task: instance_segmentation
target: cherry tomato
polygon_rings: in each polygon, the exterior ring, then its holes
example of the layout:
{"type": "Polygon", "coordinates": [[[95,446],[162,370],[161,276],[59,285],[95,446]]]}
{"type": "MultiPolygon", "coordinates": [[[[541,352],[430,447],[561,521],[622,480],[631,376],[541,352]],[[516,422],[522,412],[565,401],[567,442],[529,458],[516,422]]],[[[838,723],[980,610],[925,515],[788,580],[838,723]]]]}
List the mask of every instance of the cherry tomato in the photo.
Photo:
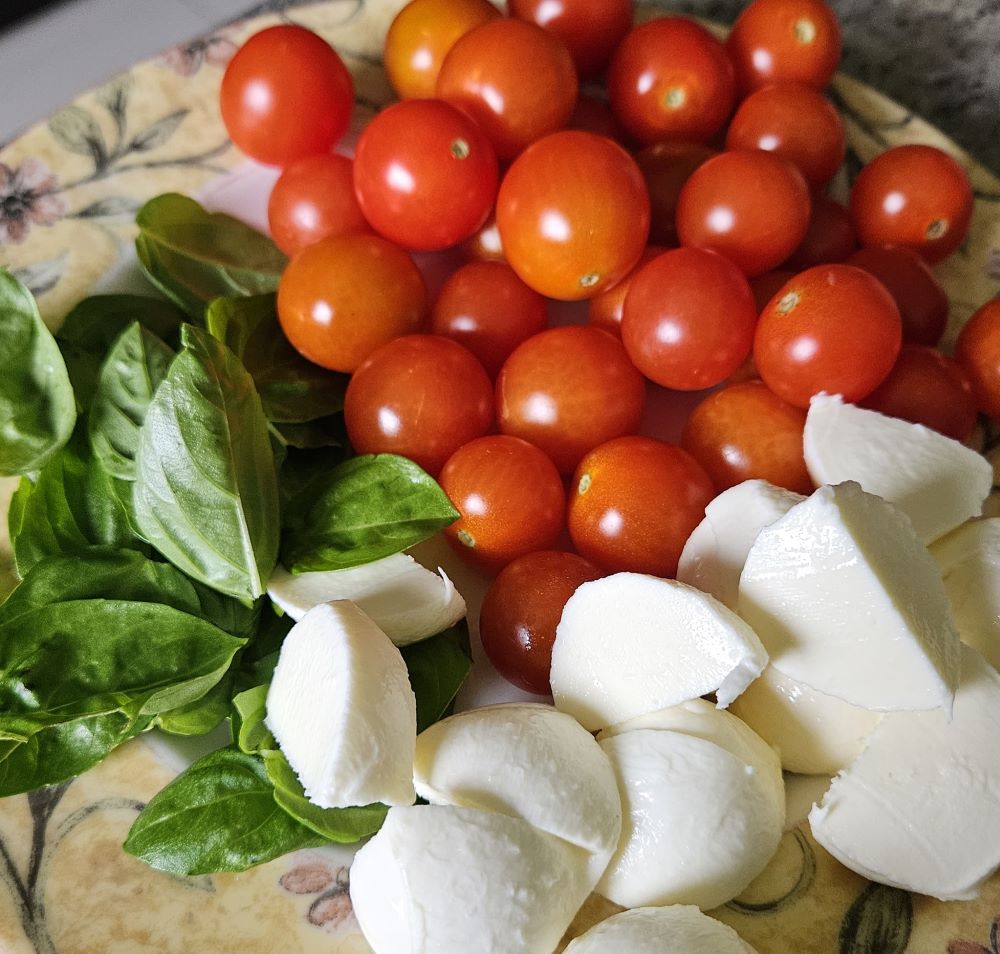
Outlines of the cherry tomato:
{"type": "Polygon", "coordinates": [[[691,413],[684,427],[681,444],[705,468],[719,493],[748,479],[761,479],[798,493],[812,493],[813,485],[805,464],[803,452],[803,434],[806,412],[785,402],[758,380],[747,380],[731,384],[710,394],[691,413]]]}
{"type": "Polygon", "coordinates": [[[281,25],[268,28],[250,37],[231,60],[223,76],[220,93],[220,112],[229,137],[242,152],[261,163],[283,166],[307,156],[329,152],[346,131],[353,107],[353,83],[349,72],[336,52],[317,34],[299,26],[281,25]]]}
{"type": "Polygon", "coordinates": [[[438,75],[444,58],[458,39],[474,27],[500,16],[500,12],[487,0],[410,0],[396,15],[387,31],[383,53],[383,63],[391,85],[401,99],[434,97],[438,75]]]}
{"type": "Polygon", "coordinates": [[[705,507],[716,494],[710,477],[688,452],[677,446],[643,436],[627,436],[604,443],[585,456],[576,470],[569,494],[568,525],[573,544],[582,556],[608,572],[633,571],[668,577],[675,576],[679,556],[690,533],[703,518],[705,507]]]}
{"type": "Polygon", "coordinates": [[[475,233],[460,244],[460,250],[467,258],[478,261],[506,263],[495,216],[495,210],[490,214],[482,227],[475,233]]]}
{"type": "Polygon", "coordinates": [[[682,248],[665,252],[643,266],[631,281],[624,303],[621,329],[622,341],[635,366],[650,379],[664,387],[680,390],[697,390],[714,386],[736,371],[750,353],[758,314],[750,287],[742,272],[725,257],[704,249],[682,248]]]}
{"type": "Polygon", "coordinates": [[[593,78],[604,69],[616,47],[632,26],[633,0],[507,0],[511,16],[532,22],[552,32],[564,42],[572,58],[580,78],[593,78]]]}
{"type": "Polygon", "coordinates": [[[565,44],[553,34],[532,23],[503,18],[479,25],[456,42],[442,64],[436,89],[437,96],[454,104],[472,116],[493,144],[500,160],[511,160],[532,142],[567,125],[573,112],[578,90],[576,72],[565,44]]]}
{"type": "Polygon", "coordinates": [[[915,251],[902,247],[885,247],[860,249],[847,259],[847,263],[863,269],[879,279],[896,301],[902,319],[904,340],[919,344],[934,345],[940,341],[947,323],[949,306],[947,294],[927,264],[915,251]]]}
{"type": "Polygon", "coordinates": [[[569,124],[570,128],[597,134],[624,144],[628,137],[627,133],[614,115],[606,102],[589,93],[581,91],[579,95],[569,124]]]}
{"type": "Polygon", "coordinates": [[[419,331],[427,310],[427,292],[423,277],[408,255],[396,246],[377,235],[353,234],[324,239],[303,249],[288,263],[278,286],[277,307],[280,324],[291,344],[308,360],[334,371],[353,372],[373,351],[394,338],[419,331]]]}
{"type": "Polygon", "coordinates": [[[857,238],[849,211],[841,204],[823,195],[813,197],[810,220],[805,237],[786,263],[797,270],[801,270],[818,265],[844,262],[857,247],[857,238]]]}
{"type": "Polygon", "coordinates": [[[959,363],[930,346],[904,343],[896,362],[888,377],[861,403],[866,407],[890,416],[925,425],[963,443],[971,438],[976,424],[976,404],[969,381],[959,363]]]}
{"type": "Polygon", "coordinates": [[[758,315],[782,287],[795,276],[796,271],[785,269],[778,269],[750,278],[749,283],[753,294],[758,315]]]}
{"type": "Polygon", "coordinates": [[[448,103],[437,100],[404,100],[388,107],[374,117],[359,137],[354,164],[354,183],[359,204],[367,220],[381,234],[407,248],[424,251],[441,250],[471,236],[484,224],[493,206],[498,182],[497,158],[490,143],[470,117],[448,103]]]}
{"type": "Polygon", "coordinates": [[[911,248],[933,263],[941,260],[961,244],[967,234],[973,210],[973,194],[968,177],[960,165],[946,153],[934,147],[922,145],[903,145],[886,150],[862,168],[852,187],[850,207],[861,244],[867,246],[899,245],[911,248]]]}
{"type": "Polygon", "coordinates": [[[508,435],[491,435],[474,440],[460,447],[448,460],[440,473],[440,485],[462,516],[445,530],[445,536],[465,560],[489,570],[497,570],[522,554],[551,547],[565,526],[565,494],[560,476],[552,463],[543,452],[526,441],[508,435]]]}
{"type": "Polygon", "coordinates": [[[496,393],[499,430],[529,440],[548,454],[562,473],[570,473],[587,451],[611,438],[637,431],[645,404],[645,386],[642,376],[629,359],[621,343],[605,331],[589,326],[567,326],[545,330],[519,345],[505,363],[497,379],[496,393]]]}
{"type": "Polygon", "coordinates": [[[613,112],[636,139],[646,144],[668,139],[681,139],[707,142],[720,130],[732,110],[735,100],[735,78],[732,65],[721,42],[695,21],[682,17],[659,17],[635,27],[618,45],[607,71],[608,92],[613,112]]]}
{"type": "Polygon", "coordinates": [[[844,127],[837,110],[829,100],[813,87],[800,83],[782,82],[768,85],[750,94],[739,106],[729,125],[726,140],[726,149],[758,149],[773,152],[793,163],[802,173],[810,187],[817,189],[826,185],[843,163],[846,150],[844,127]]]}
{"type": "Polygon", "coordinates": [[[418,334],[394,339],[373,352],[354,372],[346,391],[344,413],[348,437],[356,453],[395,453],[410,458],[432,475],[436,475],[450,456],[462,445],[487,433],[492,428],[494,411],[492,385],[480,362],[462,345],[441,336],[418,334]]]}
{"type": "Polygon", "coordinates": [[[749,276],[758,275],[779,265],[800,245],[807,232],[811,211],[809,190],[800,172],[786,160],[767,152],[742,150],[723,153],[709,159],[696,169],[682,189],[677,205],[677,231],[683,245],[712,249],[728,257],[749,276]]]}
{"type": "Polygon", "coordinates": [[[502,181],[497,201],[496,215],[504,253],[510,265],[531,288],[554,299],[575,300],[591,297],[620,281],[634,266],[645,248],[649,225],[649,198],[642,175],[634,160],[617,143],[590,133],[568,130],[548,136],[529,147],[512,165],[502,181]]]}
{"type": "Polygon", "coordinates": [[[884,286],[867,272],[849,265],[835,264],[811,268],[794,277],[779,291],[761,313],[755,335],[754,358],[764,383],[784,400],[799,407],[807,407],[812,396],[822,391],[842,395],[845,401],[854,403],[866,397],[887,377],[899,354],[903,329],[896,304],[884,286]]]}
{"type": "Polygon", "coordinates": [[[832,9],[821,0],[754,0],[738,17],[727,40],[727,48],[732,59],[741,88],[750,91],[774,81],[796,81],[822,89],[831,79],[841,58],[842,42],[840,26],[832,9]]]}
{"type": "Polygon", "coordinates": [[[592,298],[588,302],[588,323],[621,338],[621,325],[624,301],[632,280],[644,264],[667,250],[663,247],[650,245],[643,252],[635,267],[619,282],[592,298]]]}
{"type": "Polygon", "coordinates": [[[651,210],[650,241],[659,245],[673,246],[678,243],[676,224],[676,208],[681,189],[693,172],[717,151],[703,144],[680,141],[666,141],[648,146],[637,153],[635,158],[645,180],[649,193],[651,210]]]}
{"type": "Polygon", "coordinates": [[[545,299],[522,282],[507,264],[481,261],[466,264],[457,270],[446,280],[432,309],[432,332],[459,342],[475,355],[491,377],[495,378],[505,360],[518,345],[546,327],[548,318],[545,299]]]}
{"type": "Polygon", "coordinates": [[[479,621],[479,634],[486,654],[499,673],[511,683],[529,692],[542,695],[550,694],[549,672],[556,628],[567,600],[582,583],[597,579],[603,574],[592,564],[573,553],[546,550],[525,554],[508,564],[490,586],[483,600],[479,621]]]}
{"type": "Polygon", "coordinates": [[[963,327],[956,340],[955,357],[967,375],[978,409],[993,418],[1000,419],[1000,299],[994,299],[978,309],[963,327]]]}

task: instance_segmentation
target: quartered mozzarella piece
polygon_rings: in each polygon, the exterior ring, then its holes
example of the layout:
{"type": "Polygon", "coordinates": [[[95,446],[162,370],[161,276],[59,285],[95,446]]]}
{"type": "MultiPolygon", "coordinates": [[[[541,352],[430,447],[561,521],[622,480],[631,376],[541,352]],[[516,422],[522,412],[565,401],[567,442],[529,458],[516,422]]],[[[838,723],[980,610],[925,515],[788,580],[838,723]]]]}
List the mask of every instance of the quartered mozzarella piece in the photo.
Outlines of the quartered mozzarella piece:
{"type": "Polygon", "coordinates": [[[555,704],[592,731],[715,691],[721,708],[729,704],[762,670],[768,659],[759,639],[744,621],[713,597],[683,583],[635,573],[618,573],[580,586],[566,604],[555,635],[550,678],[555,704]]]}
{"type": "Polygon", "coordinates": [[[974,898],[982,884],[1000,864],[1000,761],[997,757],[997,740],[1000,736],[1000,675],[974,649],[962,648],[962,677],[950,722],[942,711],[889,713],[872,732],[860,757],[834,781],[820,804],[808,815],[815,839],[844,865],[872,880],[946,900],[974,898]]]}
{"type": "Polygon", "coordinates": [[[842,402],[840,398],[823,394],[812,398],[804,430],[804,454],[809,473],[818,485],[857,481],[866,490],[896,505],[909,517],[919,538],[926,544],[937,539],[980,513],[993,484],[993,468],[981,455],[935,430],[842,402]]]}
{"type": "Polygon", "coordinates": [[[937,565],[915,536],[909,520],[899,510],[851,482],[822,488],[760,532],[748,555],[740,581],[739,612],[758,633],[776,670],[793,680],[854,705],[880,710],[949,708],[958,682],[959,642],[937,565]]]}
{"type": "Polygon", "coordinates": [[[266,722],[311,801],[324,808],[358,806],[379,802],[391,805],[411,805],[415,798],[412,770],[416,733],[416,707],[405,664],[398,650],[376,624],[350,601],[338,601],[313,607],[290,631],[283,642],[266,701],[266,722]]]}
{"type": "Polygon", "coordinates": [[[724,491],[709,503],[705,510],[705,517],[688,538],[679,561],[677,579],[710,594],[731,609],[736,609],[740,576],[749,550],[761,529],[779,518],[805,497],[761,480],[748,480],[724,491]]]}
{"type": "Polygon", "coordinates": [[[697,907],[686,905],[635,908],[612,916],[596,925],[568,945],[564,954],[669,954],[756,954],[753,948],[741,939],[733,928],[702,913],[697,907]]]}
{"type": "Polygon", "coordinates": [[[268,593],[273,602],[296,622],[316,605],[334,600],[351,600],[361,609],[400,647],[440,632],[462,619],[466,613],[466,603],[443,570],[433,573],[408,555],[399,553],[359,566],[337,570],[310,572],[293,575],[278,566],[268,582],[268,593]]]}
{"type": "Polygon", "coordinates": [[[551,954],[589,893],[587,852],[509,815],[450,806],[419,805],[391,808],[381,829],[357,854],[351,869],[350,896],[361,929],[376,954],[551,954]]]}

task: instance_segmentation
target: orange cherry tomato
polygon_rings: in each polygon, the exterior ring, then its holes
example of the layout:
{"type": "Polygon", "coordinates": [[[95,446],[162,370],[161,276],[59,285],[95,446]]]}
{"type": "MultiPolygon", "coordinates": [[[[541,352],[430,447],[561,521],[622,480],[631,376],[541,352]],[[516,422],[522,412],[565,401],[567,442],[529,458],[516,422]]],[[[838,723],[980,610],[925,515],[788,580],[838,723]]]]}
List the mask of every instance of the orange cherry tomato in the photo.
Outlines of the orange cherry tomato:
{"type": "Polygon", "coordinates": [[[680,141],[666,141],[647,146],[637,153],[635,158],[645,180],[650,197],[651,214],[650,231],[650,241],[659,245],[672,246],[678,244],[676,224],[676,208],[681,189],[696,169],[709,158],[716,154],[716,150],[702,144],[680,141]]]}
{"type": "Polygon", "coordinates": [[[955,353],[956,359],[967,375],[978,409],[993,418],[1000,419],[1000,299],[994,299],[978,309],[963,327],[956,340],[955,353]]]}
{"type": "Polygon", "coordinates": [[[666,251],[664,247],[651,245],[645,249],[636,265],[621,281],[588,300],[588,323],[621,338],[621,325],[624,301],[632,280],[644,264],[666,251]]]}
{"type": "Polygon", "coordinates": [[[813,196],[811,216],[805,237],[788,260],[787,265],[799,271],[818,265],[844,262],[857,247],[857,238],[849,211],[841,204],[823,195],[813,196]]]}

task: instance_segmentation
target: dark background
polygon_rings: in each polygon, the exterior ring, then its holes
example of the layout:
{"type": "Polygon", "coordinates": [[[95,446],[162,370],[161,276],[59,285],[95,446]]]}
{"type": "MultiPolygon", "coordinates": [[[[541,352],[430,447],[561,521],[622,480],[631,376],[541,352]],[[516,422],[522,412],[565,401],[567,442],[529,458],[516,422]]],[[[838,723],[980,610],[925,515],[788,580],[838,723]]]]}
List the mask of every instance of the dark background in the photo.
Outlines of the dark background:
{"type": "Polygon", "coordinates": [[[0,28],[4,27],[25,16],[59,5],[62,0],[1,0],[0,5],[0,28]]]}

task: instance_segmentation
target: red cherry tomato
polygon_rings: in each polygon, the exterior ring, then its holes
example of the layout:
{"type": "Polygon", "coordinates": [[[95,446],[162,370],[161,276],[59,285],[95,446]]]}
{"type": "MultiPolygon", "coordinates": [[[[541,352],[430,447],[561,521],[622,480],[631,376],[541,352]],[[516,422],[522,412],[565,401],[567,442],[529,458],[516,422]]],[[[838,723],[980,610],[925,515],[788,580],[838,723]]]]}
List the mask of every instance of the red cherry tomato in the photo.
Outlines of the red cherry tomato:
{"type": "Polygon", "coordinates": [[[589,93],[580,91],[569,125],[572,129],[594,133],[624,144],[628,138],[628,134],[614,115],[606,102],[589,93]]]}
{"type": "Polygon", "coordinates": [[[703,27],[694,21],[683,17],[659,17],[635,27],[618,45],[607,71],[608,92],[613,112],[636,139],[646,144],[668,139],[681,139],[707,142],[720,130],[732,110],[735,100],[735,79],[732,65],[723,45],[703,27]]]}
{"type": "Polygon", "coordinates": [[[461,251],[468,259],[487,262],[506,262],[503,251],[498,228],[496,222],[494,210],[488,217],[483,226],[475,233],[460,244],[461,251]]]}
{"type": "Polygon", "coordinates": [[[522,439],[504,435],[491,435],[474,440],[460,447],[448,460],[440,473],[440,485],[462,516],[445,530],[446,537],[460,555],[473,564],[494,571],[527,552],[550,548],[565,526],[565,494],[560,476],[552,463],[542,451],[522,439]]]}
{"type": "Polygon", "coordinates": [[[955,357],[967,375],[978,409],[991,417],[1000,419],[1000,299],[994,299],[978,309],[963,327],[956,340],[955,357]]]}
{"type": "Polygon", "coordinates": [[[701,249],[683,248],[665,252],[643,266],[632,279],[624,303],[621,330],[623,344],[634,364],[644,375],[664,387],[680,390],[697,390],[715,386],[737,370],[751,351],[757,312],[750,286],[741,271],[721,254],[701,249]]]}
{"type": "Polygon", "coordinates": [[[825,87],[833,76],[841,57],[842,41],[840,26],[832,9],[821,0],[754,0],[738,17],[727,40],[727,48],[732,59],[741,88],[750,91],[774,81],[796,81],[820,88],[825,87]]]}
{"type": "Polygon", "coordinates": [[[329,152],[346,131],[353,107],[353,83],[350,75],[337,53],[318,35],[302,27],[282,25],[266,29],[250,37],[231,60],[223,76],[220,93],[220,110],[228,135],[242,152],[261,163],[283,166],[307,156],[329,152]]]}
{"type": "Polygon", "coordinates": [[[805,237],[787,262],[788,266],[800,270],[823,264],[844,262],[857,247],[857,239],[849,211],[839,203],[823,195],[813,197],[811,217],[805,237]]]}
{"type": "Polygon", "coordinates": [[[796,271],[785,269],[778,269],[750,278],[749,283],[753,294],[758,315],[782,287],[795,276],[796,271]]]}
{"type": "Polygon", "coordinates": [[[973,195],[968,177],[960,165],[946,153],[934,147],[922,145],[903,145],[883,152],[862,168],[852,187],[850,207],[861,244],[867,246],[899,245],[913,249],[931,263],[940,261],[961,244],[967,234],[973,210],[973,195]]]}
{"type": "Polygon", "coordinates": [[[785,402],[758,380],[748,380],[732,384],[709,395],[693,410],[684,427],[681,444],[705,469],[719,492],[749,479],[761,479],[804,495],[812,492],[813,485],[805,464],[803,450],[803,434],[806,412],[785,402]]]}
{"type": "Polygon", "coordinates": [[[761,274],[778,266],[800,245],[807,231],[811,210],[809,190],[800,172],[786,160],[767,152],[743,150],[723,153],[706,161],[694,171],[681,191],[677,208],[677,231],[683,245],[712,249],[726,256],[749,276],[761,274]]]}
{"type": "Polygon", "coordinates": [[[545,330],[522,343],[506,361],[495,384],[499,430],[529,440],[548,454],[562,473],[570,473],[586,451],[611,438],[637,431],[645,404],[645,386],[642,376],[630,361],[621,343],[608,333],[590,326],[567,326],[545,330]]]}
{"type": "Polygon", "coordinates": [[[765,385],[786,401],[799,407],[807,407],[812,396],[822,391],[842,395],[845,401],[854,403],[866,397],[886,378],[895,362],[901,346],[902,327],[897,306],[886,288],[867,272],[849,265],[835,264],[808,269],[791,279],[761,312],[755,335],[754,358],[765,385]]]}
{"type": "Polygon", "coordinates": [[[904,343],[893,369],[881,385],[862,402],[864,406],[888,415],[927,426],[963,443],[971,438],[976,424],[976,405],[968,378],[955,360],[944,355],[935,348],[923,345],[904,343]]]}
{"type": "Polygon", "coordinates": [[[706,160],[716,154],[715,150],[702,144],[679,141],[666,141],[648,146],[636,154],[635,158],[645,180],[649,192],[651,209],[650,242],[673,247],[678,243],[676,224],[676,210],[680,191],[693,172],[706,160]]]}
{"type": "Polygon", "coordinates": [[[947,294],[923,259],[914,251],[901,247],[859,249],[847,259],[847,263],[863,269],[876,277],[885,286],[896,301],[902,319],[904,340],[925,345],[936,345],[943,335],[948,320],[949,304],[947,294]]]}
{"type": "Polygon", "coordinates": [[[380,236],[361,234],[330,237],[305,248],[292,259],[281,276],[277,298],[278,315],[284,333],[294,347],[306,358],[333,371],[353,372],[373,351],[392,339],[419,331],[427,310],[427,291],[422,275],[406,253],[380,236]]]}
{"type": "Polygon", "coordinates": [[[484,597],[479,620],[479,632],[483,647],[492,664],[505,679],[526,691],[542,695],[550,694],[549,672],[556,628],[567,600],[582,583],[598,579],[602,572],[577,554],[547,550],[526,554],[509,563],[494,580],[484,597]]]}
{"type": "Polygon", "coordinates": [[[495,378],[505,360],[518,345],[546,327],[548,318],[545,299],[522,282],[508,265],[496,262],[471,262],[456,270],[445,282],[432,309],[432,331],[462,344],[477,357],[490,376],[495,378]]]}
{"type": "Polygon", "coordinates": [[[680,447],[643,436],[627,436],[602,444],[584,457],[575,472],[569,495],[568,526],[575,548],[585,558],[608,572],[633,571],[668,577],[674,576],[685,541],[704,515],[704,509],[716,494],[711,479],[693,457],[680,447]]]}
{"type": "Polygon", "coordinates": [[[588,323],[621,338],[621,325],[624,301],[632,280],[644,264],[667,250],[663,247],[650,245],[645,249],[636,265],[621,281],[588,300],[588,323]]]}
{"type": "Polygon", "coordinates": [[[373,118],[359,138],[354,165],[354,180],[357,198],[365,216],[377,232],[409,249],[428,251],[444,249],[469,237],[483,225],[493,207],[498,181],[497,159],[491,144],[468,115],[448,103],[437,100],[405,100],[389,106],[373,118]]]}
{"type": "Polygon", "coordinates": [[[436,89],[437,96],[454,104],[472,116],[493,144],[501,161],[511,160],[532,142],[567,125],[573,112],[578,90],[575,68],[564,43],[553,34],[532,23],[503,18],[479,25],[456,42],[442,64],[436,89]]]}
{"type": "Polygon", "coordinates": [[[496,215],[504,253],[510,265],[531,288],[554,299],[575,300],[591,297],[621,280],[634,266],[645,247],[649,224],[649,199],[642,175],[634,160],[616,143],[590,133],[568,130],[548,136],[529,147],[512,165],[502,181],[497,201],[496,215]]]}
{"type": "Polygon", "coordinates": [[[391,85],[401,99],[434,97],[438,75],[444,58],[458,39],[474,27],[500,17],[500,12],[487,0],[410,0],[394,18],[387,32],[383,52],[383,62],[391,85]]]}

